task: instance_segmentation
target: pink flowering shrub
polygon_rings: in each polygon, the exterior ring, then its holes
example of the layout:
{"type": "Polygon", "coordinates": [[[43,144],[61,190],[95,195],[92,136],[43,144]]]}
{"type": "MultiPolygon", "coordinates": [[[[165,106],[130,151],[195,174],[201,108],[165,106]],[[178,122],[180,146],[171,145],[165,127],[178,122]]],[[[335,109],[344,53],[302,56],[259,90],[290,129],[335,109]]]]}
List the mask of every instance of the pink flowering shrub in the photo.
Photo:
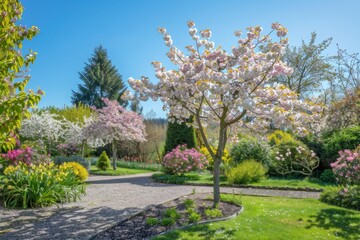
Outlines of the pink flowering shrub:
{"type": "Polygon", "coordinates": [[[1,154],[1,156],[4,160],[4,163],[8,162],[7,163],[7,165],[17,165],[21,162],[27,165],[30,165],[31,163],[32,158],[33,154],[32,149],[33,148],[27,147],[23,149],[20,149],[10,150],[5,154],[1,154]]]}
{"type": "Polygon", "coordinates": [[[162,162],[165,172],[170,174],[177,175],[181,175],[187,172],[205,169],[208,164],[206,157],[195,149],[193,148],[187,150],[186,145],[179,145],[169,153],[165,155],[162,162]]]}
{"type": "Polygon", "coordinates": [[[332,168],[333,172],[338,183],[345,186],[346,185],[359,185],[360,183],[360,148],[358,147],[357,149],[353,151],[349,150],[338,151],[340,156],[335,163],[330,164],[332,168]]]}

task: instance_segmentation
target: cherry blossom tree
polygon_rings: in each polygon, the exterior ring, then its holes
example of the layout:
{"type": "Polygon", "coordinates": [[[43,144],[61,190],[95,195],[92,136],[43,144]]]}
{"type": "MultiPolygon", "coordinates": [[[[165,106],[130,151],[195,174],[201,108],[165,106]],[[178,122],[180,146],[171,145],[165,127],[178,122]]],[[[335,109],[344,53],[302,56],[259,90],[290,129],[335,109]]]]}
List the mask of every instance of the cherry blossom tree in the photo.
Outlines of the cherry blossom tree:
{"type": "Polygon", "coordinates": [[[88,126],[84,128],[85,137],[86,136],[90,139],[100,139],[106,144],[111,143],[112,147],[113,159],[112,158],[113,165],[113,169],[116,170],[116,155],[117,151],[116,146],[118,141],[131,141],[142,142],[146,140],[145,137],[146,135],[142,117],[136,113],[128,111],[121,107],[117,101],[112,101],[106,98],[102,99],[106,106],[100,109],[94,109],[98,113],[98,117],[88,126]]]}
{"type": "MultiPolygon", "coordinates": [[[[205,145],[214,161],[214,205],[220,202],[220,196],[219,177],[221,160],[231,131],[245,127],[263,132],[270,126],[277,128],[286,127],[302,135],[306,134],[314,121],[320,119],[321,106],[299,100],[297,94],[282,85],[276,84],[269,84],[268,80],[279,75],[289,75],[293,70],[280,60],[288,40],[284,38],[288,30],[278,23],[272,24],[272,31],[268,34],[263,36],[261,27],[249,27],[246,36],[241,39],[241,32],[236,30],[235,35],[238,39],[230,54],[210,40],[212,32],[207,29],[198,32],[193,21],[188,21],[190,35],[195,42],[195,46],[186,46],[188,54],[184,54],[181,50],[174,46],[171,36],[164,27],[158,29],[169,48],[167,55],[177,69],[168,70],[159,62],[152,62],[155,69],[156,76],[160,81],[156,84],[151,83],[147,77],[142,77],[140,81],[131,78],[127,81],[139,94],[140,99],[145,101],[149,99],[156,100],[160,99],[164,104],[163,109],[168,111],[169,121],[184,122],[192,116],[194,117],[194,124],[199,130],[205,145]],[[218,145],[215,152],[204,133],[204,127],[208,124],[216,124],[218,128],[218,145]],[[273,32],[280,38],[278,42],[273,42],[270,37],[273,32]],[[268,49],[263,53],[258,49],[268,49]]],[[[131,94],[127,93],[126,98],[131,99],[131,94]]]]}

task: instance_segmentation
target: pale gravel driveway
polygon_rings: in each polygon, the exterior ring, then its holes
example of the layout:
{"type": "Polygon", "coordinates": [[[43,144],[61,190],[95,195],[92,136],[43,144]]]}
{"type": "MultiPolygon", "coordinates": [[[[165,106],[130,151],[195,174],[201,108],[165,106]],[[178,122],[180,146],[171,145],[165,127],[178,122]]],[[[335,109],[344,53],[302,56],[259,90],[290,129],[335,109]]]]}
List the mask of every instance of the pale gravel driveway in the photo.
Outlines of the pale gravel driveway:
{"type": "MultiPolygon", "coordinates": [[[[24,239],[28,240],[35,239],[87,239],[99,232],[106,229],[127,217],[140,211],[146,207],[159,204],[173,199],[183,195],[190,194],[195,187],[196,192],[212,192],[212,187],[162,184],[153,182],[150,177],[152,173],[138,175],[120,176],[116,177],[112,176],[90,176],[87,194],[82,200],[75,203],[66,204],[58,208],[54,207],[43,209],[17,210],[8,210],[0,207],[0,239],[24,239]],[[1,232],[7,232],[2,235],[1,232]]],[[[222,188],[222,192],[232,193],[232,192],[252,195],[269,196],[282,196],[300,198],[308,197],[313,198],[318,198],[320,193],[315,193],[296,191],[264,190],[254,189],[242,189],[222,188]]]]}

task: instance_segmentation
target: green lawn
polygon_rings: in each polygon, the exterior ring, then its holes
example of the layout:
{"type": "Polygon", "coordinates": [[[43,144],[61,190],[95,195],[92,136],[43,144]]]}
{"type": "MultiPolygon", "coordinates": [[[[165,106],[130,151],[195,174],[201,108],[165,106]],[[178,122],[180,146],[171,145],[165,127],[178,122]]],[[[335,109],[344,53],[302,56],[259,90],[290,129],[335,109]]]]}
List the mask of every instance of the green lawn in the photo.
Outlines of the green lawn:
{"type": "MultiPolygon", "coordinates": [[[[247,185],[256,186],[279,187],[307,188],[319,189],[323,189],[329,186],[334,186],[331,184],[327,184],[322,182],[318,179],[300,178],[297,179],[293,178],[277,178],[271,177],[261,180],[260,182],[247,184],[247,185]]],[[[206,172],[193,172],[185,174],[184,176],[174,176],[162,174],[154,174],[153,177],[156,181],[178,184],[194,183],[195,184],[212,184],[213,182],[211,174],[206,172]]],[[[229,184],[227,181],[225,176],[221,176],[220,183],[221,185],[225,186],[229,184]]]]}
{"type": "Polygon", "coordinates": [[[112,168],[106,170],[106,171],[99,170],[96,166],[91,166],[90,170],[90,174],[103,175],[119,176],[123,175],[127,175],[145,173],[151,172],[153,171],[142,169],[137,169],[118,167],[115,172],[112,168]]]}
{"type": "Polygon", "coordinates": [[[332,206],[320,202],[314,199],[295,199],[275,197],[262,197],[222,195],[222,199],[235,202],[240,203],[244,206],[244,211],[234,219],[220,222],[199,225],[181,230],[173,231],[165,235],[156,237],[152,240],[179,239],[215,240],[240,239],[251,239],[262,240],[267,239],[288,240],[307,239],[311,240],[316,239],[359,239],[360,235],[360,212],[332,206]]]}

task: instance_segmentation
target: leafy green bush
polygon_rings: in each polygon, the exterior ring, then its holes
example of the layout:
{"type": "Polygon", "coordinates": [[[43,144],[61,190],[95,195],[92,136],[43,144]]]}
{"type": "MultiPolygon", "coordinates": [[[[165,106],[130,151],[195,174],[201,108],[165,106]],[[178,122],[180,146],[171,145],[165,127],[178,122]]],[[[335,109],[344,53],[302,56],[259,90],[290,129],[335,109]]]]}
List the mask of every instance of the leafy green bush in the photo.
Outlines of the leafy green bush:
{"type": "Polygon", "coordinates": [[[323,140],[324,142],[324,156],[327,160],[329,164],[335,161],[338,156],[338,152],[341,150],[348,149],[355,149],[360,143],[360,125],[356,126],[354,126],[342,129],[338,131],[335,131],[328,135],[325,135],[323,140]]]}
{"type": "Polygon", "coordinates": [[[320,197],[320,201],[333,205],[335,205],[351,209],[360,210],[360,186],[355,186],[343,189],[338,187],[330,188],[326,189],[325,191],[321,193],[320,197]]]}
{"type": "Polygon", "coordinates": [[[262,163],[263,165],[267,167],[268,166],[270,162],[272,157],[271,152],[271,148],[266,142],[260,141],[255,138],[247,136],[242,136],[237,144],[232,147],[231,151],[232,165],[236,165],[244,161],[249,159],[253,159],[258,162],[262,163]]]}
{"type": "Polygon", "coordinates": [[[205,215],[206,217],[211,219],[218,218],[222,217],[223,215],[221,210],[217,208],[212,208],[214,209],[206,209],[205,211],[205,215]]]}
{"type": "Polygon", "coordinates": [[[1,180],[3,185],[3,198],[5,207],[20,207],[24,208],[33,207],[43,207],[50,206],[54,204],[75,201],[80,198],[81,195],[85,194],[85,186],[77,177],[71,169],[60,169],[52,163],[50,164],[41,164],[28,166],[24,164],[20,164],[16,166],[9,166],[4,170],[5,177],[1,180]]]}
{"type": "Polygon", "coordinates": [[[166,209],[164,213],[165,218],[166,217],[169,217],[175,220],[179,219],[180,217],[180,215],[175,208],[168,208],[170,209],[166,209]]]}
{"type": "Polygon", "coordinates": [[[111,165],[110,160],[107,155],[105,151],[104,150],[97,161],[97,168],[104,171],[108,169],[110,166],[111,165]]]}
{"type": "Polygon", "coordinates": [[[171,226],[175,224],[175,220],[172,218],[163,218],[161,221],[161,225],[164,226],[171,226]]]}
{"type": "Polygon", "coordinates": [[[308,148],[305,144],[298,140],[288,133],[278,130],[269,136],[270,142],[274,151],[274,156],[270,164],[269,169],[269,175],[275,176],[279,175],[284,176],[299,175],[303,175],[308,176],[312,174],[313,170],[319,166],[319,159],[313,151],[308,148]]]}
{"type": "Polygon", "coordinates": [[[336,181],[335,177],[334,176],[333,171],[331,169],[327,169],[323,171],[320,176],[320,180],[327,183],[335,183],[336,181]]]}
{"type": "Polygon", "coordinates": [[[147,218],[146,219],[146,224],[150,226],[154,226],[158,224],[159,224],[159,220],[157,218],[149,217],[147,218]]]}
{"type": "Polygon", "coordinates": [[[227,179],[230,184],[245,184],[253,182],[256,182],[264,178],[265,178],[266,170],[261,163],[258,162],[254,160],[248,160],[244,161],[238,165],[226,171],[226,173],[227,179]]]}

